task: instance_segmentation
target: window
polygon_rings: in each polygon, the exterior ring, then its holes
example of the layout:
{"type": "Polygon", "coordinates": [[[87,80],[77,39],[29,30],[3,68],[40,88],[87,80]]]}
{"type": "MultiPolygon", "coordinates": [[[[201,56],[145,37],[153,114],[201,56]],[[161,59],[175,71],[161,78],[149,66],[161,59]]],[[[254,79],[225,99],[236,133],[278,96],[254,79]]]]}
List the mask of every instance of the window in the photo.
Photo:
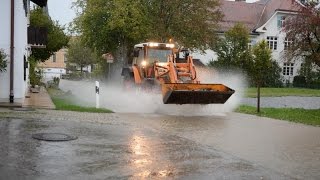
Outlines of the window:
{"type": "Polygon", "coordinates": [[[291,46],[293,41],[287,38],[285,38],[284,45],[284,50],[288,50],[291,46]]]}
{"type": "Polygon", "coordinates": [[[250,40],[250,42],[248,44],[248,48],[251,49],[256,43],[256,41],[254,40],[250,40]]]}
{"type": "Polygon", "coordinates": [[[68,62],[67,61],[67,57],[65,53],[64,55],[64,63],[68,62]]]}
{"type": "Polygon", "coordinates": [[[284,27],[285,18],[287,17],[283,16],[277,16],[277,25],[278,29],[280,29],[284,27]]]}
{"type": "Polygon", "coordinates": [[[271,50],[277,50],[277,37],[272,36],[268,36],[267,39],[268,45],[271,50]]]}
{"type": "Polygon", "coordinates": [[[53,54],[52,59],[53,62],[56,62],[56,54],[53,54]]]}
{"type": "Polygon", "coordinates": [[[283,68],[283,75],[288,75],[292,76],[293,75],[293,71],[294,63],[284,63],[283,68]]]}

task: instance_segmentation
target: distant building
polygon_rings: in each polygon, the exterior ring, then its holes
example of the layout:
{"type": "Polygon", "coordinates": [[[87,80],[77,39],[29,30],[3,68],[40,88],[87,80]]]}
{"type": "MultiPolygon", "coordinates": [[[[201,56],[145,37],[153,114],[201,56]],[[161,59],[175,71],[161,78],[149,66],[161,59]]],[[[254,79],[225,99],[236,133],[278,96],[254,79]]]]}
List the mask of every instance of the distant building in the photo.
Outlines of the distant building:
{"type": "MultiPolygon", "coordinates": [[[[303,5],[298,1],[294,2],[291,0],[261,0],[253,3],[249,3],[236,1],[231,1],[221,0],[221,10],[224,15],[223,21],[220,24],[220,28],[219,32],[221,35],[233,27],[238,23],[244,24],[250,32],[251,41],[250,45],[254,45],[263,39],[267,41],[269,47],[272,51],[272,56],[277,62],[282,69],[282,75],[284,79],[284,83],[288,82],[292,83],[293,77],[297,75],[300,69],[302,63],[301,59],[295,59],[288,61],[283,58],[285,53],[285,52],[292,42],[286,38],[286,34],[283,30],[284,21],[286,17],[298,13],[299,7],[303,5]]],[[[208,51],[210,59],[208,60],[216,58],[213,52],[208,51]]],[[[195,55],[196,58],[202,59],[202,57],[195,55]]]]}
{"type": "Polygon", "coordinates": [[[59,77],[60,79],[62,75],[66,74],[66,67],[67,59],[66,55],[67,53],[67,49],[63,48],[64,49],[61,49],[57,52],[52,55],[49,59],[44,62],[38,64],[38,68],[42,69],[43,73],[43,80],[46,82],[53,79],[55,77],[59,77]]]}

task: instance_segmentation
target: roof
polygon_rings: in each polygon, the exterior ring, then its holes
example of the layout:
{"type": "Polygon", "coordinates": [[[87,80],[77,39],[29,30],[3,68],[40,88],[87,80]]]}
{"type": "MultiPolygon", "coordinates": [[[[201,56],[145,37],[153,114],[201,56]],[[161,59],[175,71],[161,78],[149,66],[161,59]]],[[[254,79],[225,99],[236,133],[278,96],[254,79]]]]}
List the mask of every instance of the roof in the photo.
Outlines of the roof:
{"type": "Polygon", "coordinates": [[[237,23],[243,23],[252,33],[256,29],[260,27],[264,24],[278,11],[295,12],[299,11],[298,3],[292,2],[292,0],[261,0],[254,3],[248,3],[241,1],[231,1],[221,0],[221,11],[223,12],[224,16],[223,20],[220,24],[220,30],[224,32],[228,30],[233,27],[237,23]]]}
{"type": "Polygon", "coordinates": [[[225,31],[229,30],[231,28],[236,24],[240,22],[244,24],[249,30],[253,30],[259,20],[259,16],[260,17],[264,7],[263,5],[256,3],[248,3],[241,1],[227,1],[223,0],[221,3],[221,11],[222,11],[224,15],[223,20],[220,24],[221,29],[220,30],[224,32],[225,31]]]}

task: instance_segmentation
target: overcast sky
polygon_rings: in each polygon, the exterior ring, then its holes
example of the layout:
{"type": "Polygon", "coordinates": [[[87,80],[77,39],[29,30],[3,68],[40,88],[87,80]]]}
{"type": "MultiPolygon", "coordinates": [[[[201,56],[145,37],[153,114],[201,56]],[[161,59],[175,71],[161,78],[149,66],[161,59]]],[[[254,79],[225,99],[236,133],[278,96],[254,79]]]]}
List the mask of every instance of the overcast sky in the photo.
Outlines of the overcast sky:
{"type": "Polygon", "coordinates": [[[58,20],[60,25],[68,25],[68,23],[72,22],[72,21],[75,17],[76,16],[74,11],[72,8],[71,10],[72,2],[76,1],[74,0],[48,0],[48,5],[49,13],[50,17],[54,20],[58,20]]]}

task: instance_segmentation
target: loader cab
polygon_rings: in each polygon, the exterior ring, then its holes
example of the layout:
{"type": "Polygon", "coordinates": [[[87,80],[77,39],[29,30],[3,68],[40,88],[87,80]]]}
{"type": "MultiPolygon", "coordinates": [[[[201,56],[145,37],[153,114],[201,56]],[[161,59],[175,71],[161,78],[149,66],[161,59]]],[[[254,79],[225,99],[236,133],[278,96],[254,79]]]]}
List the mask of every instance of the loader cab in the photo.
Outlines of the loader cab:
{"type": "Polygon", "coordinates": [[[147,66],[151,65],[155,62],[165,63],[168,62],[168,57],[169,55],[173,55],[174,48],[174,44],[160,43],[141,43],[143,44],[139,44],[135,45],[134,50],[134,54],[133,65],[142,66],[147,66]]]}

